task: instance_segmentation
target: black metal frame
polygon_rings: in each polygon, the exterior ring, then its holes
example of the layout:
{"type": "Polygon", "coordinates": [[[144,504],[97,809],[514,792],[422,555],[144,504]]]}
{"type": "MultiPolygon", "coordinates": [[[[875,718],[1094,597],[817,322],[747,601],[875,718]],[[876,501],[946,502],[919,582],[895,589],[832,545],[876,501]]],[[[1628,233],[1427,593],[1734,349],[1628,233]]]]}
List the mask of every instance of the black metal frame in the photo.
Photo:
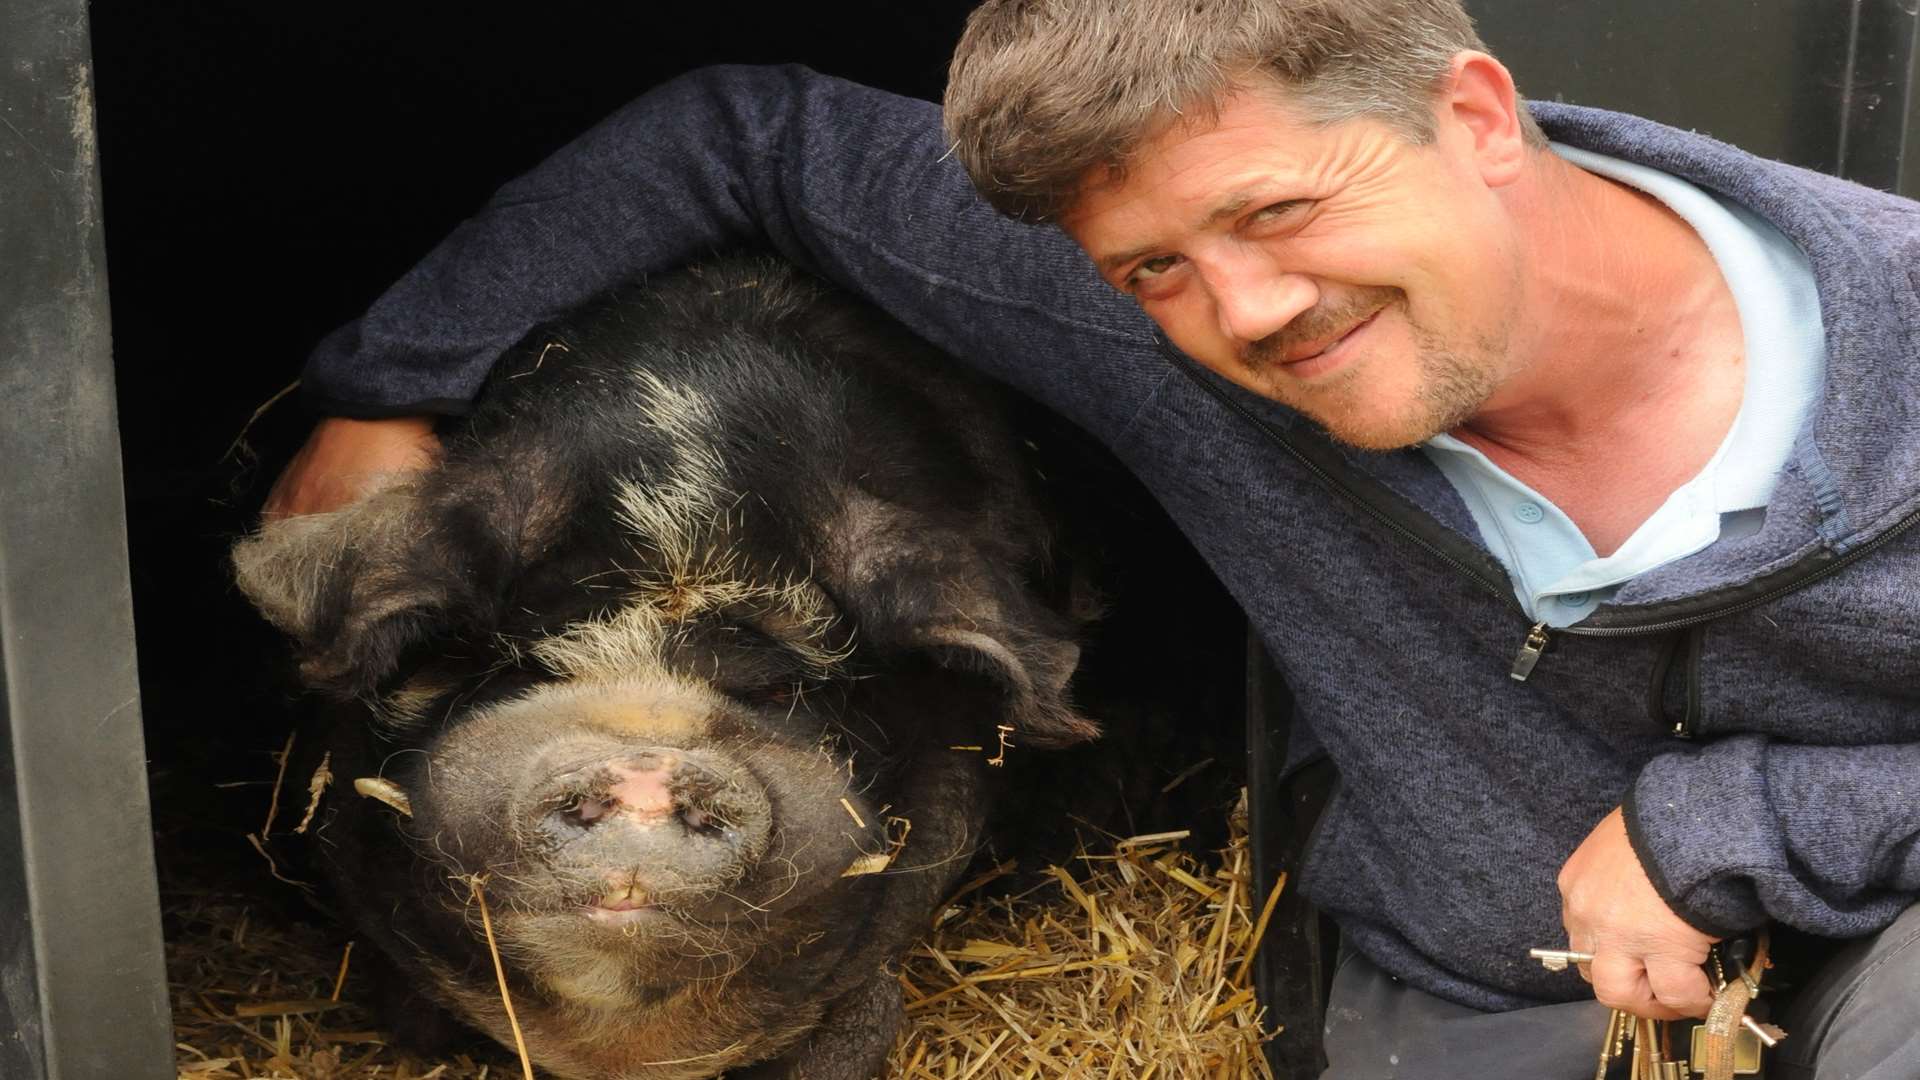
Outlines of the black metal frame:
{"type": "Polygon", "coordinates": [[[1851,0],[1852,31],[1843,77],[1827,90],[1839,99],[1834,103],[1841,123],[1831,172],[1912,198],[1920,198],[1920,81],[1914,68],[1920,59],[1920,16],[1907,0],[1851,0]]]}
{"type": "Polygon", "coordinates": [[[1913,77],[1920,20],[1907,0],[1707,0],[1592,3],[1579,0],[1465,0],[1491,50],[1511,68],[1523,95],[1610,108],[1706,133],[1754,152],[1913,197],[1920,195],[1920,82],[1913,77]]]}
{"type": "Polygon", "coordinates": [[[0,1076],[13,1080],[172,1077],[171,1038],[138,700],[95,147],[87,14],[84,0],[11,0],[0,6],[0,289],[0,566],[0,1076]]]}
{"type": "Polygon", "coordinates": [[[1254,982],[1269,1030],[1278,1030],[1265,1046],[1267,1059],[1278,1077],[1303,1078],[1318,1076],[1326,1067],[1321,1030],[1335,963],[1335,933],[1303,896],[1296,877],[1313,829],[1338,777],[1325,759],[1303,764],[1294,775],[1284,774],[1293,708],[1290,692],[1258,638],[1249,633],[1246,664],[1247,784],[1254,902],[1264,910],[1269,892],[1278,885],[1281,889],[1255,957],[1254,982]]]}

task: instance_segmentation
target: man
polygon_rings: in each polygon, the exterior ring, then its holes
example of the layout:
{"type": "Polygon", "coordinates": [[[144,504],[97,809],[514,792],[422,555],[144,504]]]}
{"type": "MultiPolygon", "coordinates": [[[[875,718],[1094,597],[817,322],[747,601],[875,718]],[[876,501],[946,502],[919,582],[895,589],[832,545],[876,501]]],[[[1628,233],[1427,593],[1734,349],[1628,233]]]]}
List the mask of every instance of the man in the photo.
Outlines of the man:
{"type": "Polygon", "coordinates": [[[1909,616],[1920,591],[1920,416],[1911,362],[1920,340],[1920,207],[1625,116],[1555,105],[1529,112],[1454,0],[989,0],[974,16],[954,62],[944,137],[932,108],[795,70],[716,69],[676,81],[633,104],[498,196],[311,360],[307,390],[330,413],[277,487],[268,512],[310,512],[349,497],[359,479],[431,458],[431,413],[458,411],[497,354],[532,326],[624,278],[732,243],[763,243],[871,298],[938,345],[1051,405],[1106,442],[1153,489],[1248,611],[1297,699],[1296,760],[1324,752],[1342,774],[1304,870],[1308,895],[1340,925],[1344,951],[1325,1034],[1332,1077],[1590,1076],[1606,1013],[1574,979],[1529,963],[1530,945],[1593,954],[1580,969],[1601,1004],[1663,1019],[1705,1013],[1709,944],[1771,923],[1853,942],[1795,997],[1773,1076],[1920,1077],[1913,990],[1920,985],[1920,719],[1909,699],[1920,668],[1909,616]]]}

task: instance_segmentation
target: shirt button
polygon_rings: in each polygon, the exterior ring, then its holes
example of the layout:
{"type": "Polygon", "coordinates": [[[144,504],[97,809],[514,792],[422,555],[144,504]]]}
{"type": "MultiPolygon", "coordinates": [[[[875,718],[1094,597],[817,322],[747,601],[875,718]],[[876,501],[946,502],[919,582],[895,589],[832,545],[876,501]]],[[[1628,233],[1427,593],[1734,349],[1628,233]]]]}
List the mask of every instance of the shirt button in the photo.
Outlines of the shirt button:
{"type": "Polygon", "coordinates": [[[1521,502],[1514,507],[1513,514],[1522,523],[1531,524],[1540,522],[1545,516],[1544,511],[1538,503],[1528,502],[1521,502]]]}
{"type": "Polygon", "coordinates": [[[1578,607],[1587,604],[1591,598],[1591,593],[1585,591],[1563,594],[1558,598],[1561,604],[1571,607],[1578,607]]]}

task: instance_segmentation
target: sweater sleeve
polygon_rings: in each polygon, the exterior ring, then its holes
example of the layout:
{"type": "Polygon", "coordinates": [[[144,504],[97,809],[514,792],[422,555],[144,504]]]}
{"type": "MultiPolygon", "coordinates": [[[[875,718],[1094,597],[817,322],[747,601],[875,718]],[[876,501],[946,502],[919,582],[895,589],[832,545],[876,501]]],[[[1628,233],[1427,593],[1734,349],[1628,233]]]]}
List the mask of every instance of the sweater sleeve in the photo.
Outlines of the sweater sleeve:
{"type": "Polygon", "coordinates": [[[1880,930],[1920,895],[1920,745],[1810,746],[1746,734],[1723,738],[1695,750],[1656,757],[1640,774],[1624,806],[1629,836],[1653,883],[1674,910],[1698,929],[1723,938],[1773,919],[1824,936],[1853,937],[1880,930]]]}
{"type": "Polygon", "coordinates": [[[305,391],[324,412],[363,417],[464,410],[497,357],[534,327],[629,279],[729,247],[764,246],[880,305],[937,346],[1057,409],[1096,434],[1120,427],[1170,369],[1156,348],[1153,327],[1132,302],[1103,283],[1079,248],[1056,228],[1014,223],[982,203],[946,150],[937,107],[795,68],[720,67],[678,77],[632,103],[499,192],[379,298],[364,315],[323,339],[305,368],[305,391]]]}

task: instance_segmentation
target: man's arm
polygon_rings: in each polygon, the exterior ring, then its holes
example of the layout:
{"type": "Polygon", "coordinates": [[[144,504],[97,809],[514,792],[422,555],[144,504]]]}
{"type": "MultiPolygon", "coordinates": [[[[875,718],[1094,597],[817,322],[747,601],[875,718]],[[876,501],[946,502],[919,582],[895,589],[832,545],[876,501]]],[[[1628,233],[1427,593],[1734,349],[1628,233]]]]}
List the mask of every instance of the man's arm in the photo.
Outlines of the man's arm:
{"type": "Polygon", "coordinates": [[[1850,746],[1811,746],[1751,734],[1723,737],[1692,752],[1662,755],[1643,769],[1624,807],[1629,836],[1660,893],[1685,920],[1704,931],[1722,936],[1751,929],[1772,918],[1827,937],[1853,937],[1880,930],[1920,894],[1920,743],[1850,746]]]}
{"type": "Polygon", "coordinates": [[[480,387],[496,358],[534,327],[641,273],[672,267],[725,247],[763,246],[876,302],[934,344],[1064,412],[1096,434],[1118,428],[1167,370],[1154,353],[1152,327],[1132,302],[1103,284],[1079,249],[1058,230],[1005,220],[976,198],[963,172],[947,155],[937,107],[790,67],[704,69],[668,83],[627,106],[525,176],[508,184],[357,319],[321,342],[303,375],[306,393],[326,413],[357,418],[459,412],[480,387]]]}
{"type": "Polygon", "coordinates": [[[1879,931],[1920,895],[1920,744],[1816,746],[1779,742],[1757,734],[1724,737],[1693,751],[1661,755],[1642,770],[1623,807],[1600,825],[1563,868],[1560,880],[1572,948],[1597,954],[1590,975],[1602,1002],[1652,1015],[1699,1012],[1704,981],[1686,977],[1707,942],[1751,930],[1771,919],[1836,939],[1879,931]]]}

